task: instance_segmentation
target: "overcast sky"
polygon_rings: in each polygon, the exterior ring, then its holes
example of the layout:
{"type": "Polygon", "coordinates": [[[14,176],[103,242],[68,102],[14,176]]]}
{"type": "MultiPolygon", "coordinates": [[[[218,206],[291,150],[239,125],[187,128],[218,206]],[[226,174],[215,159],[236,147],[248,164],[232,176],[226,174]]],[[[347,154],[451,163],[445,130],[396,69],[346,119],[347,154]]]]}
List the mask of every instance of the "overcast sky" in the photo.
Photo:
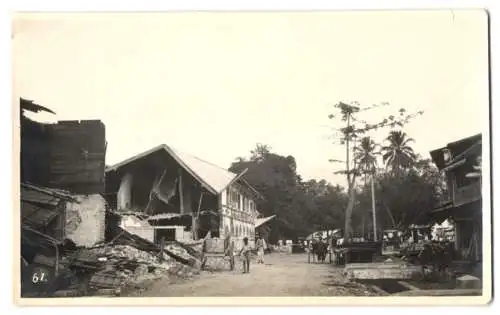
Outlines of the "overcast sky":
{"type": "MultiPolygon", "coordinates": [[[[39,115],[42,120],[63,120],[100,119],[105,123],[108,145],[107,164],[113,164],[162,143],[168,144],[226,168],[238,156],[246,156],[256,143],[269,144],[275,152],[296,157],[299,172],[305,179],[320,178],[344,185],[345,179],[332,174],[341,166],[328,163],[329,158],[344,158],[343,148],[331,143],[329,126],[340,128],[327,118],[335,102],[355,100],[364,106],[387,101],[392,106],[368,112],[361,117],[373,123],[404,106],[408,112],[423,110],[424,114],[405,127],[405,132],[415,140],[414,149],[426,157],[429,151],[450,142],[483,131],[486,125],[488,100],[487,17],[483,11],[444,10],[413,12],[259,13],[194,13],[98,15],[23,15],[16,19],[13,29],[14,96],[30,99],[55,111],[57,116],[39,115]]],[[[380,142],[389,129],[371,134],[380,142]]]]}

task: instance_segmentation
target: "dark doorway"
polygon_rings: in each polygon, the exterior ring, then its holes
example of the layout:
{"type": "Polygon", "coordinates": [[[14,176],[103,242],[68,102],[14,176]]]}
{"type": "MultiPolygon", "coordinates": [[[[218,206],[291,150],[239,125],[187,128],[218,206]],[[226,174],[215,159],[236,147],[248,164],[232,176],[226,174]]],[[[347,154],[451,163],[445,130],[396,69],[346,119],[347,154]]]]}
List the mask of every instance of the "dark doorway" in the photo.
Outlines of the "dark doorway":
{"type": "Polygon", "coordinates": [[[175,231],[177,231],[173,228],[169,228],[171,229],[155,229],[155,232],[154,237],[155,243],[160,243],[160,242],[163,236],[165,239],[165,241],[175,241],[175,231]]]}

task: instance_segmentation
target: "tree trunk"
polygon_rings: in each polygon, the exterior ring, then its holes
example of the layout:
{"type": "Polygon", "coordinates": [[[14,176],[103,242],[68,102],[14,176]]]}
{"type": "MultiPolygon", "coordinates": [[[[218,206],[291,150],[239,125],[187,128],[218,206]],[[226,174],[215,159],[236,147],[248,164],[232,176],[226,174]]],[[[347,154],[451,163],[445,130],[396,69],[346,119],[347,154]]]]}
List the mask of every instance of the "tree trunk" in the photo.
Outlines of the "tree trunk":
{"type": "Polygon", "coordinates": [[[348,204],[346,210],[345,219],[344,238],[346,241],[351,239],[352,237],[352,226],[351,228],[352,222],[352,214],[355,202],[355,190],[353,186],[354,185],[350,185],[349,192],[349,199],[348,204]]]}
{"type": "Polygon", "coordinates": [[[382,202],[384,206],[384,207],[387,211],[388,214],[390,218],[394,229],[396,228],[396,223],[391,211],[390,210],[388,206],[383,202],[382,202]]]}
{"type": "MultiPolygon", "coordinates": [[[[351,185],[350,166],[349,150],[350,148],[349,143],[350,141],[348,131],[346,131],[346,171],[348,190],[349,201],[346,209],[345,218],[344,236],[344,240],[349,240],[351,237],[352,214],[354,205],[354,188],[352,184],[351,185]]],[[[351,127],[350,126],[350,115],[348,115],[347,120],[347,128],[351,127]]]]}
{"type": "Polygon", "coordinates": [[[371,182],[371,187],[372,205],[373,223],[374,240],[376,243],[377,239],[377,226],[376,211],[375,200],[374,181],[374,177],[372,173],[371,182]]]}

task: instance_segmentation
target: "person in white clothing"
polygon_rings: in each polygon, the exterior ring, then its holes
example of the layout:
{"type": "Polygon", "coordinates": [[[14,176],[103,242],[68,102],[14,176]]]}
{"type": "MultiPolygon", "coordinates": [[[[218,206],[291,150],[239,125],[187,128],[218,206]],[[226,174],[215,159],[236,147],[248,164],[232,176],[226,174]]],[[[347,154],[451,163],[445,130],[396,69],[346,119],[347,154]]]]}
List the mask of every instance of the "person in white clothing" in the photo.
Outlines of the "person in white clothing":
{"type": "Polygon", "coordinates": [[[259,264],[264,264],[264,257],[265,243],[262,237],[260,236],[258,236],[256,243],[256,247],[258,255],[257,262],[259,264]]]}

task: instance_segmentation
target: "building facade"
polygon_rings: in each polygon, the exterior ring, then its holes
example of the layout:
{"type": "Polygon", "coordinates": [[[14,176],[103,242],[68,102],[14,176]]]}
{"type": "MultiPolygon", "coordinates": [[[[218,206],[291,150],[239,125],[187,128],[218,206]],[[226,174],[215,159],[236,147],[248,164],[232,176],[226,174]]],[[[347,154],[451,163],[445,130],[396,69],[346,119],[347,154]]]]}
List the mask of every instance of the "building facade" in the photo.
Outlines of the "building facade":
{"type": "Polygon", "coordinates": [[[200,239],[207,236],[223,238],[230,234],[237,239],[247,237],[253,240],[255,233],[255,221],[258,217],[257,200],[263,196],[243,179],[243,174],[236,174],[213,164],[163,144],[112,166],[106,168],[106,194],[109,204],[120,213],[140,213],[146,216],[143,220],[147,221],[154,231],[153,241],[158,242],[161,237],[171,240],[185,240],[191,232],[191,239],[200,239]]]}
{"type": "Polygon", "coordinates": [[[220,195],[221,205],[221,216],[220,235],[225,238],[230,232],[233,237],[245,237],[254,238],[255,230],[255,223],[256,219],[259,215],[256,204],[255,195],[248,191],[249,189],[240,183],[236,182],[227,187],[220,195]]]}
{"type": "Polygon", "coordinates": [[[480,168],[480,162],[482,154],[482,150],[481,133],[474,136],[456,141],[448,144],[444,147],[431,151],[431,155],[434,162],[441,171],[445,174],[448,191],[448,198],[441,203],[437,208],[431,211],[431,215],[442,222],[447,219],[451,219],[455,228],[455,237],[454,241],[455,247],[460,259],[477,262],[482,262],[482,190],[480,168]]]}

